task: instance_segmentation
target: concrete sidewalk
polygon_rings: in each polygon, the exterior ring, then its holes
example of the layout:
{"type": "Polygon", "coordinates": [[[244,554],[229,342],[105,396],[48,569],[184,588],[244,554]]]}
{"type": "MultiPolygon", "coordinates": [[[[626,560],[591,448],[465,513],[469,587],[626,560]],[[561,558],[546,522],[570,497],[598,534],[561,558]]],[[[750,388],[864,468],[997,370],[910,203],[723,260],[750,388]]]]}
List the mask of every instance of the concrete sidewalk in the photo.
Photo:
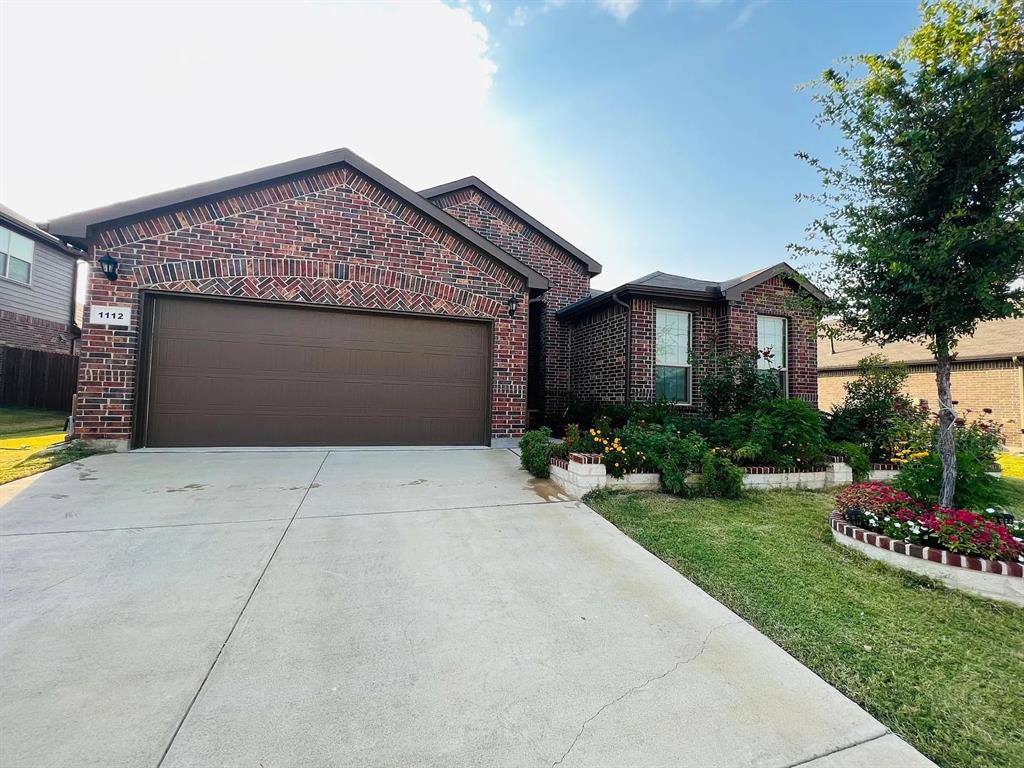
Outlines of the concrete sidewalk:
{"type": "Polygon", "coordinates": [[[153,452],[100,456],[0,488],[0,766],[593,766],[810,766],[826,768],[932,765],[904,742],[729,611],[580,503],[560,500],[550,484],[529,479],[509,451],[309,451],[247,453],[153,452]]]}

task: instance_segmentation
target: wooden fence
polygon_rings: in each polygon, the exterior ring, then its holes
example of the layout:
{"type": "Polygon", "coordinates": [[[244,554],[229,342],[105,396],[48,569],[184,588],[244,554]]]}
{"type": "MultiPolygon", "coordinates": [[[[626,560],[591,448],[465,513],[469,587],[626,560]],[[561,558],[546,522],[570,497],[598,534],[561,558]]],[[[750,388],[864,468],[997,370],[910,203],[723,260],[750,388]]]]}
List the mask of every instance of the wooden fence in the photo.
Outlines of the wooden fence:
{"type": "Polygon", "coordinates": [[[70,411],[77,384],[79,360],[78,356],[10,347],[0,347],[0,405],[25,407],[65,411],[70,411]]]}

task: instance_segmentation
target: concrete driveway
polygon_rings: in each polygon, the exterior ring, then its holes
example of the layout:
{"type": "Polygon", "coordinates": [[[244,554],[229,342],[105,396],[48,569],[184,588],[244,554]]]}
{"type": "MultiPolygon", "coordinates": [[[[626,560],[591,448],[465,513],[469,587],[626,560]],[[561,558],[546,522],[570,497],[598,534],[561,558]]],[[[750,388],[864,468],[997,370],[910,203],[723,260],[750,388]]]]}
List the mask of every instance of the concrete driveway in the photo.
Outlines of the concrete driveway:
{"type": "Polygon", "coordinates": [[[806,766],[832,768],[930,765],[919,754],[733,614],[580,503],[560,500],[547,483],[530,481],[509,451],[479,450],[148,452],[102,456],[0,487],[0,766],[252,767],[429,766],[806,766]]]}

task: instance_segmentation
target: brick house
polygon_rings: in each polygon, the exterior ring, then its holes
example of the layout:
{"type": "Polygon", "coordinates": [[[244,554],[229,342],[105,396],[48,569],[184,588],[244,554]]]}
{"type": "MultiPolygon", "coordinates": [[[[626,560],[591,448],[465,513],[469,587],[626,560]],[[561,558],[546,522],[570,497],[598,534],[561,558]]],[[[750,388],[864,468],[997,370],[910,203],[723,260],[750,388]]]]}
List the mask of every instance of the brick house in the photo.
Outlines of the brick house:
{"type": "Polygon", "coordinates": [[[570,374],[573,396],[584,402],[615,403],[663,398],[677,402],[682,409],[698,409],[702,403],[700,383],[701,366],[713,353],[729,350],[770,350],[770,357],[759,359],[759,367],[775,372],[786,395],[817,405],[815,318],[807,302],[793,299],[803,291],[819,301],[825,296],[786,263],[782,263],[726,282],[711,282],[656,272],[606,292],[599,292],[558,312],[558,319],[568,326],[571,354],[570,374]]]}
{"type": "MultiPolygon", "coordinates": [[[[979,323],[974,335],[959,340],[951,373],[951,385],[958,412],[969,420],[984,416],[999,424],[1006,446],[1015,451],[1024,450],[1024,317],[979,323]]],[[[852,340],[832,340],[825,338],[818,341],[818,383],[821,407],[829,411],[845,399],[845,385],[856,378],[858,361],[872,354],[882,355],[890,361],[904,363],[910,372],[904,389],[907,395],[936,411],[938,401],[934,359],[931,352],[922,343],[900,342],[881,347],[852,340]]]]}
{"type": "MultiPolygon", "coordinates": [[[[52,220],[48,232],[88,251],[93,269],[83,338],[76,425],[83,438],[116,446],[239,445],[507,444],[520,436],[530,421],[558,422],[577,385],[590,386],[574,366],[575,323],[561,314],[588,302],[590,279],[601,266],[477,178],[467,178],[417,193],[344,148],[342,149],[52,220]]],[[[740,341],[754,332],[742,324],[792,289],[785,276],[741,287],[747,303],[735,299],[733,333],[740,341]]],[[[789,373],[800,392],[803,373],[789,373]]]]}

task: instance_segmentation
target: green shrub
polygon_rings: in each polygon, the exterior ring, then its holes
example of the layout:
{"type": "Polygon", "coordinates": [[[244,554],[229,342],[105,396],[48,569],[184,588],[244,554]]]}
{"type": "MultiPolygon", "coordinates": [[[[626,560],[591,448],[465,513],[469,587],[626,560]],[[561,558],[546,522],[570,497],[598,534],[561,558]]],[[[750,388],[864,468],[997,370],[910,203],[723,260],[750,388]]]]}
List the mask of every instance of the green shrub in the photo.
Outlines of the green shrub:
{"type": "Polygon", "coordinates": [[[549,462],[551,450],[550,436],[552,431],[545,426],[537,430],[532,430],[525,433],[519,442],[521,466],[537,478],[545,478],[549,477],[549,462]]]}
{"type": "Polygon", "coordinates": [[[772,400],[748,407],[739,413],[715,422],[712,429],[711,443],[716,446],[729,449],[737,460],[744,464],[763,464],[781,467],[808,468],[824,461],[828,444],[821,415],[815,408],[800,400],[772,400]]]}
{"type": "Polygon", "coordinates": [[[742,495],[744,473],[742,469],[733,464],[725,452],[719,449],[713,449],[705,453],[702,463],[702,476],[698,491],[702,495],[714,498],[722,498],[735,499],[742,495]]]}
{"type": "Polygon", "coordinates": [[[570,451],[570,446],[564,441],[559,443],[555,442],[550,443],[549,448],[549,459],[554,457],[566,459],[570,451]]]}
{"type": "Polygon", "coordinates": [[[783,467],[788,466],[805,469],[824,461],[827,441],[822,420],[818,410],[802,400],[776,400],[754,406],[754,414],[748,442],[761,448],[761,457],[771,465],[783,467]]]}
{"type": "Polygon", "coordinates": [[[869,455],[869,460],[889,462],[900,449],[915,451],[925,449],[930,441],[930,420],[927,411],[915,405],[903,391],[909,372],[904,364],[890,363],[882,355],[871,355],[859,361],[857,378],[847,384],[845,401],[834,408],[828,422],[828,434],[834,441],[854,443],[863,447],[869,455]]]}
{"type": "MultiPolygon", "coordinates": [[[[1003,501],[1000,485],[997,479],[987,474],[990,465],[970,452],[958,450],[956,486],[954,501],[956,507],[975,511],[979,511],[1003,501]]],[[[916,453],[913,458],[903,463],[892,485],[914,497],[930,504],[937,504],[942,472],[941,460],[937,451],[916,453]]]]}
{"type": "MultiPolygon", "coordinates": [[[[996,462],[996,455],[1001,439],[999,429],[992,420],[982,419],[968,424],[959,419],[954,426],[957,463],[957,477],[954,504],[958,507],[976,511],[1002,503],[1004,494],[998,481],[987,473],[996,462]]],[[[942,472],[940,455],[937,450],[938,426],[933,424],[930,429],[930,443],[925,450],[899,449],[893,459],[900,465],[900,472],[893,484],[916,498],[932,503],[937,502],[942,472]]]]}
{"type": "Polygon", "coordinates": [[[759,355],[756,351],[745,352],[733,351],[711,353],[701,367],[706,372],[699,382],[704,411],[713,419],[734,414],[750,406],[782,397],[779,381],[774,375],[769,375],[756,367],[759,355]]]}
{"type": "Polygon", "coordinates": [[[962,421],[958,421],[955,426],[955,441],[957,450],[970,454],[979,462],[990,468],[996,465],[999,448],[1003,440],[999,426],[989,418],[981,418],[966,424],[962,421]]]}
{"type": "Polygon", "coordinates": [[[684,435],[678,430],[659,424],[649,425],[629,424],[619,432],[620,444],[624,450],[629,471],[657,472],[661,474],[661,482],[667,492],[684,496],[688,490],[685,480],[699,465],[703,454],[707,451],[707,444],[702,436],[694,432],[684,435]]]}

